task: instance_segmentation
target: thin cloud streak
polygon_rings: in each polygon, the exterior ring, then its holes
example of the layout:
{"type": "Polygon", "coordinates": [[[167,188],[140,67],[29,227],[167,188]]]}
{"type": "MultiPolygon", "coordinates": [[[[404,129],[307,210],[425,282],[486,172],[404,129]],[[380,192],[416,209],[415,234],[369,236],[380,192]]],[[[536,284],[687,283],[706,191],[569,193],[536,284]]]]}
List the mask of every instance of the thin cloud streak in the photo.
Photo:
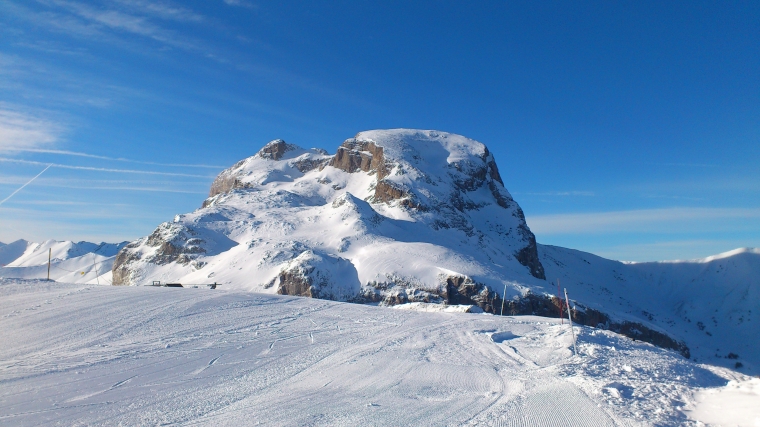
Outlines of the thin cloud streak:
{"type": "Polygon", "coordinates": [[[677,230],[679,226],[693,226],[695,222],[713,222],[709,226],[715,229],[725,228],[725,220],[760,219],[760,208],[680,208],[671,208],[588,213],[568,214],[559,214],[531,216],[527,218],[528,225],[534,233],[543,235],[562,234],[577,234],[623,232],[643,232],[656,231],[665,232],[677,230]]]}
{"type": "Polygon", "coordinates": [[[182,194],[199,194],[206,195],[208,192],[171,189],[161,188],[139,187],[104,187],[106,186],[98,187],[94,187],[90,186],[86,187],[82,186],[81,187],[75,186],[59,186],[59,188],[81,189],[94,190],[121,191],[153,192],[177,193],[182,194]]]}
{"type": "Polygon", "coordinates": [[[64,150],[42,149],[37,149],[32,148],[26,149],[13,150],[17,152],[25,152],[53,154],[82,157],[113,161],[125,162],[148,165],[174,167],[189,167],[215,169],[224,169],[224,166],[215,165],[193,164],[186,164],[166,163],[142,161],[124,158],[117,158],[99,155],[64,150]]]}
{"type": "Polygon", "coordinates": [[[564,197],[569,196],[585,196],[590,197],[595,196],[595,193],[591,191],[552,191],[550,192],[516,192],[512,194],[517,195],[542,196],[560,196],[564,197]]]}
{"type": "Polygon", "coordinates": [[[161,19],[182,22],[202,22],[206,19],[201,15],[188,9],[170,5],[166,3],[153,2],[142,0],[118,0],[118,3],[137,10],[143,13],[148,14],[161,19]]]}
{"type": "MultiPolygon", "coordinates": [[[[75,166],[52,163],[51,166],[59,168],[75,170],[81,170],[102,172],[115,173],[145,174],[150,175],[173,176],[183,177],[204,178],[211,179],[212,177],[201,175],[163,172],[149,171],[122,169],[102,168],[97,167],[75,166]]],[[[33,161],[5,158],[0,157],[0,162],[34,165],[47,165],[47,163],[33,161]]]]}
{"type": "Polygon", "coordinates": [[[650,165],[659,166],[664,166],[683,167],[706,168],[717,168],[721,166],[715,164],[693,163],[649,163],[650,165]]]}

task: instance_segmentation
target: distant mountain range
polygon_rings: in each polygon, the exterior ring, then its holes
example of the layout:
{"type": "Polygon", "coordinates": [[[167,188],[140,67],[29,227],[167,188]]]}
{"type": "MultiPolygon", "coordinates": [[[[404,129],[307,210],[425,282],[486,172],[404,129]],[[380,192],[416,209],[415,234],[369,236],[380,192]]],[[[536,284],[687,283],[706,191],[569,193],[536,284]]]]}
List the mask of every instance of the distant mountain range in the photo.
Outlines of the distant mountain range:
{"type": "Polygon", "coordinates": [[[118,244],[62,241],[50,240],[40,243],[31,242],[21,239],[8,244],[0,244],[0,277],[34,279],[47,277],[49,255],[51,263],[50,278],[57,281],[73,283],[92,283],[111,284],[111,271],[114,258],[118,251],[125,246],[127,242],[123,242],[118,244]]]}

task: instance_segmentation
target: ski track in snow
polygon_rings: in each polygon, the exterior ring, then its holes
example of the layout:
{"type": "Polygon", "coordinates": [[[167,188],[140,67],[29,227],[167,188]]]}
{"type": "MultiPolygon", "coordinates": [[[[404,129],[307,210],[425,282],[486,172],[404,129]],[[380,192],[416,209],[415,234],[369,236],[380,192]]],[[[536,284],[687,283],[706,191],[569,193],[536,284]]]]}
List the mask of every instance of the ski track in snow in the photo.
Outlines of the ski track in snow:
{"type": "Polygon", "coordinates": [[[310,299],[217,290],[140,287],[104,287],[6,279],[0,282],[0,325],[3,331],[3,345],[0,349],[0,425],[37,425],[319,425],[342,426],[373,425],[600,426],[699,425],[684,414],[684,408],[699,403],[696,395],[748,378],[728,370],[695,364],[674,353],[601,330],[576,327],[580,356],[572,356],[570,331],[556,319],[453,313],[424,313],[310,299]]]}

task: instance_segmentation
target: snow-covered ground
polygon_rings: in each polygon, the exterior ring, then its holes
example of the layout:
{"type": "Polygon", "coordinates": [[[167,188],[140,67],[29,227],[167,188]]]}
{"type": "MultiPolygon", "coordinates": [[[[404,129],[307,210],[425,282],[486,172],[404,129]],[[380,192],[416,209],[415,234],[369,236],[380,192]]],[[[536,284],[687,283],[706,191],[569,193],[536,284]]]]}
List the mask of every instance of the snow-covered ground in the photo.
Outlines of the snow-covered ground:
{"type": "Polygon", "coordinates": [[[556,281],[571,290],[571,299],[619,318],[639,322],[663,331],[688,345],[692,357],[698,361],[734,368],[751,375],[760,375],[760,342],[757,338],[760,330],[760,249],[744,248],[697,260],[636,263],[626,263],[609,260],[585,252],[553,246],[539,245],[539,255],[549,280],[556,281]]]}
{"type": "Polygon", "coordinates": [[[678,354],[601,330],[575,327],[579,355],[573,356],[570,330],[557,319],[534,317],[502,317],[485,314],[422,312],[248,292],[185,288],[121,287],[0,279],[0,324],[3,339],[0,348],[0,425],[328,425],[412,425],[577,426],[702,425],[695,420],[721,425],[757,426],[760,421],[758,380],[730,370],[693,363],[678,354]],[[733,405],[731,413],[713,408],[727,402],[733,405]]]}
{"type": "Polygon", "coordinates": [[[111,271],[115,256],[118,252],[128,242],[116,243],[103,243],[79,242],[48,240],[41,243],[30,242],[22,239],[8,244],[0,245],[0,277],[11,278],[39,279],[48,277],[48,259],[50,255],[50,279],[70,283],[77,283],[110,284],[112,275],[111,271]]]}

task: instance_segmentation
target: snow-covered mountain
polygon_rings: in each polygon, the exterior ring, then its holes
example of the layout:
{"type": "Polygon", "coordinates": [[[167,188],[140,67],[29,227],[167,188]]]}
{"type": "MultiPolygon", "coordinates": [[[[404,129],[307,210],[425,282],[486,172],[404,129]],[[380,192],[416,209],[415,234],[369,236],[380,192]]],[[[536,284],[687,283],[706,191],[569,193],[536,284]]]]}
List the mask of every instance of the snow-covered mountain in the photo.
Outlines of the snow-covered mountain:
{"type": "Polygon", "coordinates": [[[759,302],[757,274],[760,267],[757,250],[745,250],[711,259],[687,262],[627,264],[568,249],[537,245],[521,209],[504,186],[494,159],[484,144],[458,135],[434,131],[398,129],[362,132],[344,142],[332,156],[322,149],[304,149],[281,140],[272,141],[253,156],[239,162],[218,176],[201,208],[162,224],[150,235],[130,243],[117,255],[113,270],[113,284],[144,285],[156,281],[198,284],[217,282],[230,289],[392,305],[413,302],[476,305],[489,312],[557,316],[556,279],[571,290],[574,320],[587,325],[599,326],[719,364],[753,372],[760,368],[760,348],[749,337],[758,328],[758,314],[750,311],[759,302]]]}
{"type": "Polygon", "coordinates": [[[741,371],[758,373],[760,369],[760,343],[757,339],[757,332],[760,328],[760,249],[744,248],[705,258],[687,261],[677,261],[630,263],[608,260],[589,253],[553,246],[539,245],[539,256],[549,280],[558,280],[562,286],[571,289],[575,300],[592,310],[613,314],[615,318],[647,325],[687,344],[692,357],[698,360],[729,367],[742,367],[741,371]]]}
{"type": "Polygon", "coordinates": [[[262,150],[219,174],[202,209],[160,225],[151,235],[129,244],[119,255],[114,266],[114,284],[147,284],[155,280],[197,283],[218,282],[248,290],[352,301],[383,301],[392,302],[453,300],[458,294],[479,298],[484,306],[493,306],[499,297],[493,290],[507,288],[510,295],[520,295],[531,286],[540,286],[545,276],[538,257],[535,239],[526,224],[522,211],[504,187],[496,165],[485,145],[461,136],[433,131],[391,130],[363,132],[344,142],[333,157],[318,149],[307,150],[278,140],[270,142],[262,150]]]}
{"type": "Polygon", "coordinates": [[[50,256],[50,279],[72,283],[95,283],[110,284],[112,267],[115,256],[127,243],[101,243],[62,241],[50,240],[40,243],[31,242],[21,239],[0,247],[0,277],[33,279],[46,278],[48,273],[48,260],[50,256]]]}

